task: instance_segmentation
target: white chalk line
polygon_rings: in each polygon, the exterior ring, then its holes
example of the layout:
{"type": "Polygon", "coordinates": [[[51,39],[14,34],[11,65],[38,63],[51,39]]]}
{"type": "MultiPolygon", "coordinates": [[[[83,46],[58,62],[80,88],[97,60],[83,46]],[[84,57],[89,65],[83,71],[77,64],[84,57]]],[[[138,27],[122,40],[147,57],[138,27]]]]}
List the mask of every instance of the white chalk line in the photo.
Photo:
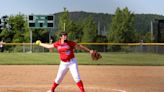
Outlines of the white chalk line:
{"type": "Polygon", "coordinates": [[[97,86],[93,86],[91,87],[86,87],[84,88],[95,89],[102,89],[107,91],[111,91],[122,92],[128,92],[126,90],[114,89],[102,87],[97,86]]]}
{"type": "MultiPolygon", "coordinates": [[[[0,88],[48,88],[51,86],[49,85],[0,85],[0,88]]],[[[85,89],[99,89],[107,91],[111,91],[120,92],[128,92],[126,90],[116,89],[114,89],[106,87],[107,88],[100,86],[102,87],[98,86],[85,86],[85,89]]],[[[75,85],[75,87],[68,85],[63,85],[58,87],[63,88],[72,88],[70,87],[75,88],[77,87],[75,85]]]]}

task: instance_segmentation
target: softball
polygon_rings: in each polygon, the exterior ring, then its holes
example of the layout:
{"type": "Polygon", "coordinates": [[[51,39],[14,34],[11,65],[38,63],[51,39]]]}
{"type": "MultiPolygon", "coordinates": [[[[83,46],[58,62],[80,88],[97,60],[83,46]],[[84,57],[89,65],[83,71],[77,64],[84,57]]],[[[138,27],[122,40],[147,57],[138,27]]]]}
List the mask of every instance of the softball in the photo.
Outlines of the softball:
{"type": "Polygon", "coordinates": [[[40,39],[39,41],[38,39],[35,44],[38,45],[42,44],[41,43],[40,39]]]}

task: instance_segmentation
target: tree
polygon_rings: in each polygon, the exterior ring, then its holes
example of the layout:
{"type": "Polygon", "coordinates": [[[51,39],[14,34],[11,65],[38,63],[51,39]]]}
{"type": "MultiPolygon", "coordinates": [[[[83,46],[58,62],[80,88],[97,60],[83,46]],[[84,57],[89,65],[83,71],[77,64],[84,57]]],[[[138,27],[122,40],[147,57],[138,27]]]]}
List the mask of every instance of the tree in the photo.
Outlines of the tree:
{"type": "Polygon", "coordinates": [[[86,17],[86,21],[85,19],[83,26],[84,24],[83,29],[82,43],[83,42],[96,42],[95,37],[96,39],[97,33],[97,29],[96,24],[91,16],[90,15],[87,19],[86,17]]]}
{"type": "Polygon", "coordinates": [[[111,27],[108,33],[109,42],[121,43],[134,42],[136,41],[135,37],[134,22],[134,14],[129,11],[127,7],[122,10],[119,8],[117,8],[117,9],[114,16],[113,15],[112,19],[111,27]]]}
{"type": "Polygon", "coordinates": [[[44,43],[48,43],[49,41],[49,31],[45,29],[34,29],[33,32],[33,42],[37,40],[40,40],[44,43]]]}
{"type": "MultiPolygon", "coordinates": [[[[7,20],[6,26],[0,33],[0,37],[3,41],[8,43],[11,42],[9,43],[14,42],[18,42],[20,43],[25,42],[29,42],[29,30],[27,24],[27,20],[24,18],[26,18],[23,14],[19,14],[15,16],[9,16],[7,20]]],[[[23,51],[21,50],[23,49],[18,46],[5,46],[5,50],[6,49],[9,51],[13,51],[13,49],[17,51],[23,51]]]]}
{"type": "Polygon", "coordinates": [[[8,24],[12,26],[11,27],[9,31],[11,31],[13,33],[13,37],[12,42],[29,42],[29,30],[27,24],[27,22],[25,18],[26,18],[25,15],[19,14],[15,16],[10,16],[9,19],[8,23],[10,23],[8,24]]]}
{"type": "Polygon", "coordinates": [[[15,16],[9,16],[8,21],[7,19],[7,24],[11,25],[9,26],[11,27],[3,29],[1,33],[0,34],[0,38],[1,38],[6,42],[28,42],[29,40],[29,31],[27,25],[27,21],[25,20],[25,16],[21,14],[19,14],[15,16]]]}
{"type": "Polygon", "coordinates": [[[80,40],[81,34],[82,33],[81,30],[81,25],[80,27],[77,21],[76,23],[70,19],[69,11],[65,8],[64,7],[64,12],[60,14],[58,28],[58,32],[60,33],[62,31],[66,31],[68,34],[68,38],[71,40],[76,40],[78,43],[81,39],[80,40]]]}
{"type": "Polygon", "coordinates": [[[151,36],[151,32],[147,32],[145,35],[144,39],[142,40],[145,42],[152,42],[151,36]]]}
{"type": "Polygon", "coordinates": [[[4,28],[0,34],[1,41],[2,40],[5,42],[11,42],[13,38],[14,34],[10,31],[8,31],[5,27],[5,30],[4,28]]]}
{"type": "Polygon", "coordinates": [[[60,17],[59,16],[59,21],[58,30],[61,31],[68,31],[66,29],[68,28],[66,27],[70,27],[67,25],[69,25],[71,21],[69,17],[69,13],[67,9],[65,8],[64,7],[64,12],[59,15],[60,17]]]}

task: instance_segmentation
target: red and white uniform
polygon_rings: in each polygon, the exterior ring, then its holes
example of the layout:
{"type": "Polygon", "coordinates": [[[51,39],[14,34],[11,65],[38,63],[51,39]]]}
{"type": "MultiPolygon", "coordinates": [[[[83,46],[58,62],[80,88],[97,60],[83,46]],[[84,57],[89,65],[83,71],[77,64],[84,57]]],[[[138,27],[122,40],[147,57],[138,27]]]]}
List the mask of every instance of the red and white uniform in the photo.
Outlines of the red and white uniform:
{"type": "Polygon", "coordinates": [[[55,48],[57,48],[58,51],[60,55],[60,59],[64,62],[69,62],[72,58],[76,57],[74,55],[74,48],[76,45],[76,43],[72,41],[69,41],[65,43],[61,44],[61,41],[60,40],[58,41],[53,44],[55,48]]]}
{"type": "Polygon", "coordinates": [[[68,70],[70,70],[71,73],[73,78],[76,83],[80,81],[80,77],[78,69],[77,60],[75,59],[74,50],[74,49],[76,45],[76,43],[72,41],[69,41],[62,44],[60,40],[54,43],[53,44],[55,48],[57,48],[58,51],[60,55],[60,59],[61,61],[59,67],[59,68],[55,81],[57,84],[60,84],[68,70]]]}

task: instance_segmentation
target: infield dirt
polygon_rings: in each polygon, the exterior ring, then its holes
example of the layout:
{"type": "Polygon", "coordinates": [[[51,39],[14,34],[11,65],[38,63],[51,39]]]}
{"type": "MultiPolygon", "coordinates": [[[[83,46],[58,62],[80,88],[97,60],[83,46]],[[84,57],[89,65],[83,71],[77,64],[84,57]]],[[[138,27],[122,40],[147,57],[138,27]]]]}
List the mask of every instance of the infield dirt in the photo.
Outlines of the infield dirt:
{"type": "MultiPolygon", "coordinates": [[[[79,65],[79,69],[82,80],[83,80],[86,91],[87,92],[164,92],[164,86],[163,88],[164,80],[164,67],[162,66],[99,66],[93,65],[95,66],[87,65],[79,65]]],[[[0,92],[46,92],[51,86],[53,81],[56,76],[58,68],[58,65],[0,65],[0,92]]],[[[65,77],[61,84],[57,87],[56,92],[80,92],[73,79],[70,73],[68,72],[65,77]]]]}

